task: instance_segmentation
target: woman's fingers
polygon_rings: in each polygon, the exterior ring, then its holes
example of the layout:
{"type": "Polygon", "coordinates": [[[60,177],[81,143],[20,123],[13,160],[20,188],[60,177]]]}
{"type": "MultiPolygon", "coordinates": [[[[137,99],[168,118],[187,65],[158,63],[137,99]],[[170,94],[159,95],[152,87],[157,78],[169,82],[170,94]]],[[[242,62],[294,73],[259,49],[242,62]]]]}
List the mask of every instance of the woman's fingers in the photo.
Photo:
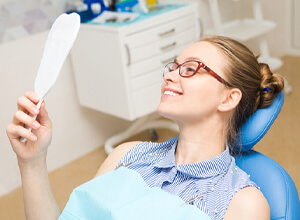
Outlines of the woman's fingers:
{"type": "Polygon", "coordinates": [[[37,139],[37,138],[32,132],[25,128],[21,126],[13,124],[11,124],[7,126],[6,131],[9,138],[10,139],[14,139],[22,137],[32,141],[36,141],[37,139]]]}
{"type": "Polygon", "coordinates": [[[28,115],[22,111],[18,110],[20,111],[17,111],[13,118],[13,124],[20,125],[24,125],[24,124],[33,129],[37,129],[41,126],[40,125],[34,118],[29,115],[28,115]]]}
{"type": "Polygon", "coordinates": [[[31,100],[24,96],[23,96],[19,98],[17,102],[18,108],[18,110],[25,112],[28,112],[33,115],[37,115],[39,112],[39,111],[35,103],[34,104],[31,100]]]}
{"type": "Polygon", "coordinates": [[[8,126],[8,130],[7,131],[8,135],[14,139],[17,139],[21,137],[24,138],[28,139],[32,141],[36,141],[37,137],[27,128],[36,129],[37,129],[41,127],[40,123],[36,121],[33,117],[38,115],[39,114],[39,110],[36,105],[39,101],[40,99],[38,95],[36,93],[32,92],[27,92],[24,96],[20,97],[17,102],[18,107],[18,111],[15,113],[11,126],[8,126]]]}
{"type": "Polygon", "coordinates": [[[38,94],[34,92],[27,92],[25,95],[25,97],[32,101],[33,103],[37,104],[40,100],[40,98],[38,94]]]}
{"type": "Polygon", "coordinates": [[[18,110],[15,114],[13,118],[12,122],[7,128],[7,133],[10,138],[15,140],[20,137],[28,139],[34,141],[36,141],[38,135],[40,130],[43,131],[47,131],[47,129],[51,131],[52,125],[51,121],[45,108],[45,104],[43,101],[39,110],[36,105],[40,102],[40,98],[37,93],[31,92],[27,92],[24,96],[20,97],[17,102],[18,106],[18,110]],[[32,132],[27,128],[30,128],[38,132],[32,132]],[[39,128],[43,128],[42,130],[39,128]]]}

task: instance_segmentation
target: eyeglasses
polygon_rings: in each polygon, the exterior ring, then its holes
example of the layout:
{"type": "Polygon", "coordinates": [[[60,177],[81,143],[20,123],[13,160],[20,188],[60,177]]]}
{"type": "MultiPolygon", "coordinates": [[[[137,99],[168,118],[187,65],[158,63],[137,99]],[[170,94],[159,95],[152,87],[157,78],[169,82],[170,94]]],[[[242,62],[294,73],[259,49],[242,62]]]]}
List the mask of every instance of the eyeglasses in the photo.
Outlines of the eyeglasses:
{"type": "Polygon", "coordinates": [[[174,71],[178,68],[179,68],[179,75],[182,77],[186,78],[194,76],[199,70],[201,67],[220,82],[229,87],[233,87],[231,85],[220,76],[208,67],[203,63],[198,61],[190,60],[192,61],[187,61],[181,64],[179,64],[175,62],[171,62],[166,65],[163,72],[163,76],[167,73],[174,71]]]}

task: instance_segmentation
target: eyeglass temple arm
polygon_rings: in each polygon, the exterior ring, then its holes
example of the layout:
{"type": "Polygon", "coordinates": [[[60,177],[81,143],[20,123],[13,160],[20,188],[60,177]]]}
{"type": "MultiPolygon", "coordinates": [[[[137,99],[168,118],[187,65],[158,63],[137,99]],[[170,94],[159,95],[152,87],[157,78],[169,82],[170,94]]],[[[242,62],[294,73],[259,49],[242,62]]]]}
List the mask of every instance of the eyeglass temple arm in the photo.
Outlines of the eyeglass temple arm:
{"type": "Polygon", "coordinates": [[[206,65],[202,63],[203,67],[203,69],[204,69],[210,74],[215,77],[218,81],[224,84],[229,87],[233,87],[232,86],[217,74],[207,66],[206,65]]]}

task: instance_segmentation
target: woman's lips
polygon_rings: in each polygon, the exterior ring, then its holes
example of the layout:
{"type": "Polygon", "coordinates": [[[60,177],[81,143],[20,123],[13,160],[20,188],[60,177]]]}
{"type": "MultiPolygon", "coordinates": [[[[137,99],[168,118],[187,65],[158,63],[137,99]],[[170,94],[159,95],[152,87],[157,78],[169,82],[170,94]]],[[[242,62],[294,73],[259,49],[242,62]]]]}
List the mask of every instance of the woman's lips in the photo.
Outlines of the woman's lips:
{"type": "Polygon", "coordinates": [[[166,96],[173,96],[174,97],[182,95],[182,93],[176,90],[171,89],[167,89],[167,87],[164,91],[163,95],[166,96]]]}

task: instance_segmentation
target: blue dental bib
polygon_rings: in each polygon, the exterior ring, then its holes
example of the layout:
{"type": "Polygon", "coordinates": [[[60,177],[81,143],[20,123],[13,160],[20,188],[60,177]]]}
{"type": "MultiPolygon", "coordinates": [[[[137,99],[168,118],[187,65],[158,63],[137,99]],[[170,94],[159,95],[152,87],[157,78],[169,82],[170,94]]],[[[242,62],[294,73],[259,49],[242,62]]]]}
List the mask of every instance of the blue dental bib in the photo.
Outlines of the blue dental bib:
{"type": "Polygon", "coordinates": [[[159,188],[151,188],[146,184],[141,176],[135,171],[124,167],[120,167],[88,182],[74,189],[70,196],[69,201],[58,220],[83,219],[125,220],[154,220],[164,220],[168,219],[177,220],[190,220],[195,219],[206,220],[210,219],[206,214],[193,205],[188,205],[180,206],[185,202],[177,196],[166,192],[159,188]]]}

